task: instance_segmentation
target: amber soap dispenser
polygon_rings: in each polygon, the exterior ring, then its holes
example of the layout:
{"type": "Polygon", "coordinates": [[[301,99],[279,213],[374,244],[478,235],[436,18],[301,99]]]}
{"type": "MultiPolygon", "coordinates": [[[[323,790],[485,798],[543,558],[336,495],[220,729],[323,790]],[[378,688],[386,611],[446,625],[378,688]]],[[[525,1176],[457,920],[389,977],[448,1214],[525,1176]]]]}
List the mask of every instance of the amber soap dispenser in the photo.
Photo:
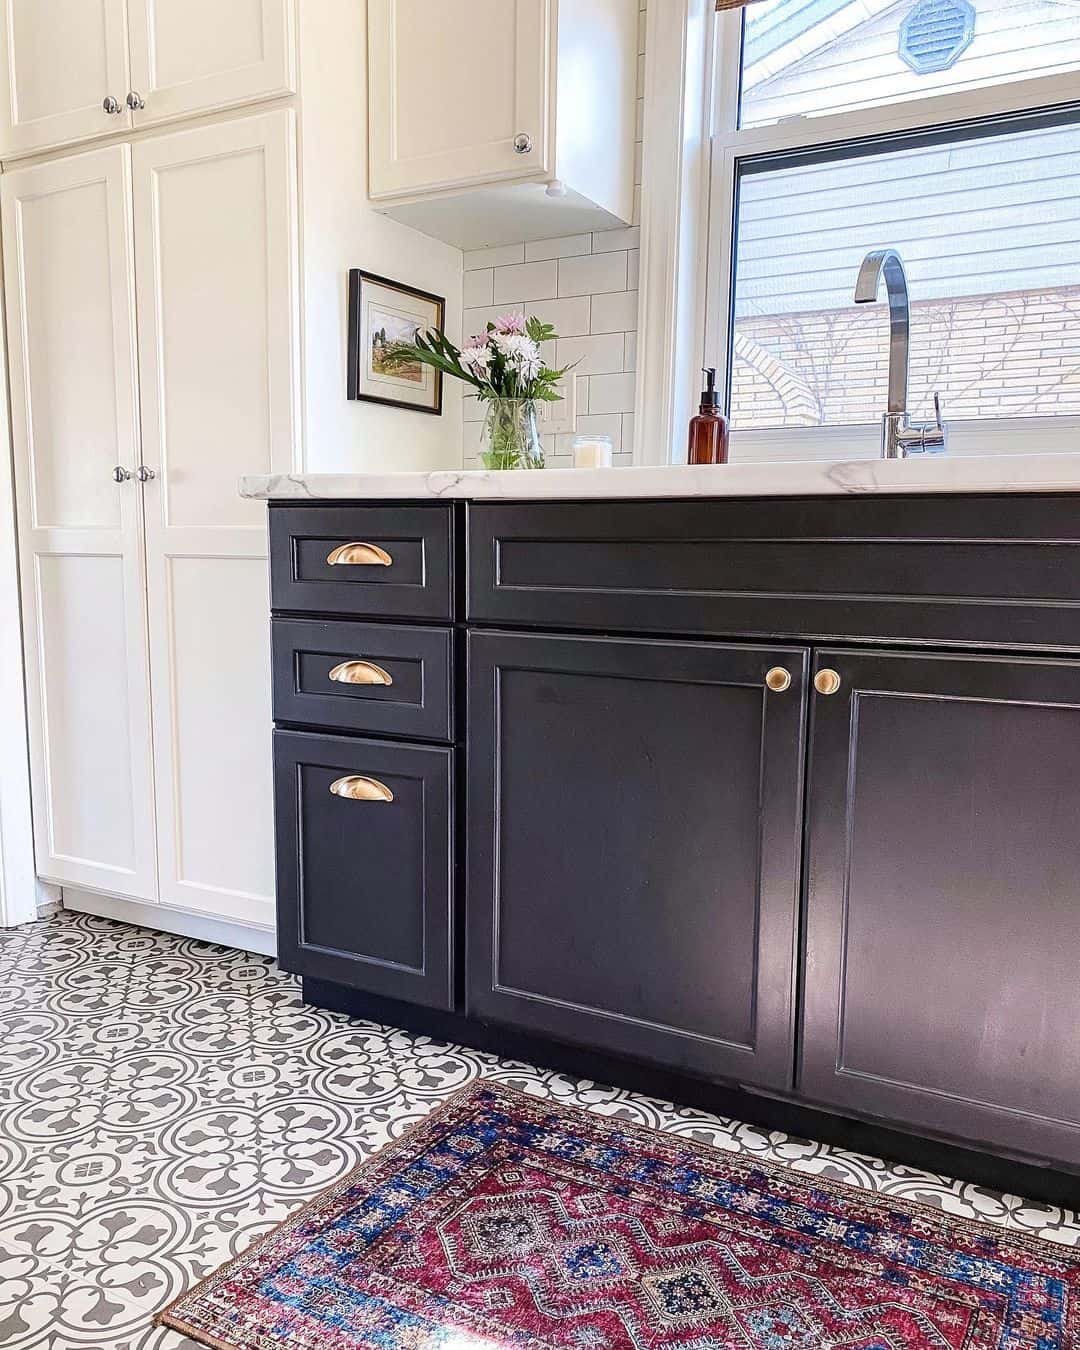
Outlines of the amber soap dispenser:
{"type": "Polygon", "coordinates": [[[694,465],[727,463],[728,449],[728,421],[720,410],[719,399],[715,386],[716,372],[714,368],[703,368],[706,383],[701,395],[699,413],[691,419],[689,426],[688,463],[694,465]]]}

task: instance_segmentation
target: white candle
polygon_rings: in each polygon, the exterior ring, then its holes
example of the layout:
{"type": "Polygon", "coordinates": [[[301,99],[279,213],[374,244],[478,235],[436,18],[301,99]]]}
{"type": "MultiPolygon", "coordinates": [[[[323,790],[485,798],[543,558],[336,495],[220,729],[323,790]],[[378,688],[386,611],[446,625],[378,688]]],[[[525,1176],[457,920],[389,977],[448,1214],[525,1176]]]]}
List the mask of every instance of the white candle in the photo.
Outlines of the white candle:
{"type": "Polygon", "coordinates": [[[572,443],[574,468],[608,468],[612,466],[612,442],[610,437],[603,435],[581,436],[576,437],[572,443]]]}

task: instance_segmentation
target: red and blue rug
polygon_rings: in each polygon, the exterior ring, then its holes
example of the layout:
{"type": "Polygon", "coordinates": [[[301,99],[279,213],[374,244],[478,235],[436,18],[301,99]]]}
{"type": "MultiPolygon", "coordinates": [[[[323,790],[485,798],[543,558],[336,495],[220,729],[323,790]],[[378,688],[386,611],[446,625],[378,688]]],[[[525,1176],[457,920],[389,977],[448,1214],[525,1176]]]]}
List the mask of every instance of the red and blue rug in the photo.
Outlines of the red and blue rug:
{"type": "Polygon", "coordinates": [[[463,1091],[239,1257],[177,1300],[158,1320],[217,1350],[660,1350],[1080,1350],[1080,1253],[983,1225],[552,1103],[482,1080],[463,1091]]]}

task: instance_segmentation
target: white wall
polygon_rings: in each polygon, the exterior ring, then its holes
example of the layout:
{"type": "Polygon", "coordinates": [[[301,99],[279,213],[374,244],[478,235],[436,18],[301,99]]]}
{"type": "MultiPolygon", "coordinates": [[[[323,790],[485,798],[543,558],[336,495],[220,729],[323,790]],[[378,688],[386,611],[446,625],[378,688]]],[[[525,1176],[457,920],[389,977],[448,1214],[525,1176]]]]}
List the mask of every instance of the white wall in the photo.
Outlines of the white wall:
{"type": "Polygon", "coordinates": [[[445,382],[442,417],[345,399],[348,268],[359,267],[446,297],[446,332],[455,342],[461,336],[462,252],[375,213],[367,202],[366,0],[303,0],[299,5],[300,81],[300,185],[302,205],[302,250],[305,467],[309,472],[374,471],[460,467],[462,439],[461,389],[457,381],[445,382]]]}

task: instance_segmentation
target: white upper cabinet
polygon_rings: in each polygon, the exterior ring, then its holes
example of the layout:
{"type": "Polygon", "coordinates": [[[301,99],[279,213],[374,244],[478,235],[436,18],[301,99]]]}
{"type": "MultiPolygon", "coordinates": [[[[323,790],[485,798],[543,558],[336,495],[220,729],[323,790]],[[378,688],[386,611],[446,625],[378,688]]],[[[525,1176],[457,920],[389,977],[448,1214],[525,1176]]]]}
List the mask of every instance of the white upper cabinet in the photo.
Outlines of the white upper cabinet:
{"type": "Polygon", "coordinates": [[[370,193],[373,199],[463,186],[545,172],[552,166],[548,93],[551,58],[551,0],[450,0],[433,6],[429,0],[369,0],[371,148],[370,193]]]}
{"type": "Polygon", "coordinates": [[[134,0],[128,0],[131,88],[137,126],[291,92],[295,87],[293,52],[293,17],[291,0],[134,0]]]}
{"type": "Polygon", "coordinates": [[[6,96],[0,120],[0,158],[20,156],[122,130],[272,97],[295,90],[294,0],[80,0],[0,0],[0,24],[3,30],[3,78],[6,96]]]}
{"type": "Polygon", "coordinates": [[[368,0],[369,196],[382,212],[459,247],[469,248],[618,226],[630,222],[633,206],[638,0],[444,0],[368,0]]]}
{"type": "Polygon", "coordinates": [[[55,145],[75,142],[131,126],[125,100],[128,89],[125,0],[0,0],[0,25],[3,31],[3,63],[4,101],[0,123],[0,155],[26,154],[55,145]]]}

